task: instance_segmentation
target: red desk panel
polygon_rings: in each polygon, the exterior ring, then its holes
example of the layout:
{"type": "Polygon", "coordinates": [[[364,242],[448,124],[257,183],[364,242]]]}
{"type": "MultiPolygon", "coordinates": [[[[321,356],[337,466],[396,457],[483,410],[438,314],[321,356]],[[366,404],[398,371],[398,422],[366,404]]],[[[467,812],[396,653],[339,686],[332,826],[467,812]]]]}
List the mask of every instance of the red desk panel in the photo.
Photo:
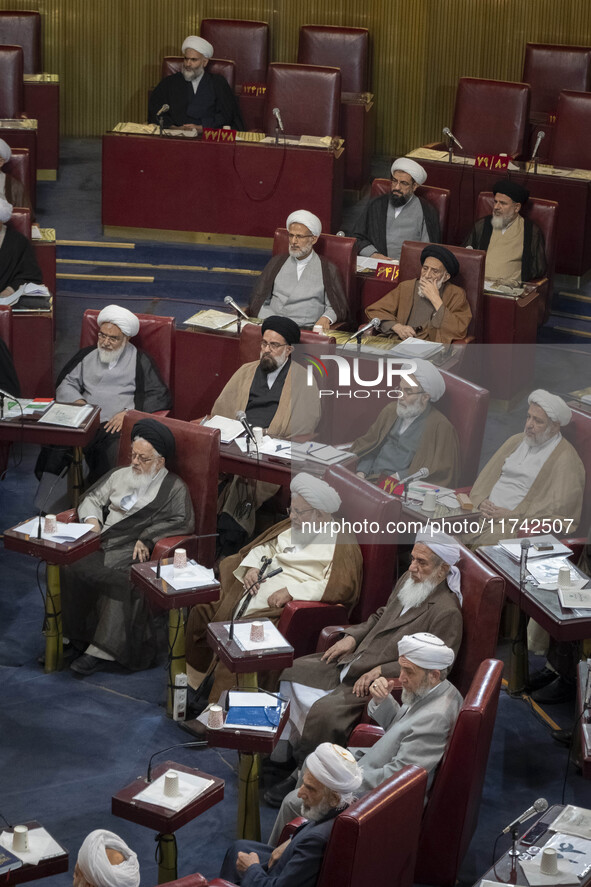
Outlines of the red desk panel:
{"type": "Polygon", "coordinates": [[[22,397],[50,397],[54,395],[53,357],[54,353],[54,323],[53,312],[39,313],[13,311],[13,359],[20,382],[22,397]]]}
{"type": "Polygon", "coordinates": [[[52,180],[56,178],[59,165],[59,83],[53,82],[24,82],[24,105],[27,116],[38,121],[37,170],[38,179],[52,180]]]}
{"type": "Polygon", "coordinates": [[[289,213],[303,207],[319,216],[326,232],[337,231],[340,220],[343,182],[344,154],[337,157],[329,151],[247,143],[220,144],[194,139],[182,139],[109,133],[103,136],[103,170],[102,221],[104,226],[194,232],[267,238],[272,238],[278,224],[282,224],[289,213]]]}

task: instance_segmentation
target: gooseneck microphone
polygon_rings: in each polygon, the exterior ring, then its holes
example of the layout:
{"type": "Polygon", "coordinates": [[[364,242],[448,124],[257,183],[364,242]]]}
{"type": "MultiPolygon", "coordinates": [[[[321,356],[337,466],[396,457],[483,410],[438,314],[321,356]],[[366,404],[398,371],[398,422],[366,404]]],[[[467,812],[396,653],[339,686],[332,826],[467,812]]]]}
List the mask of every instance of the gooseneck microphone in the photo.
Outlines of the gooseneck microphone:
{"type": "Polygon", "coordinates": [[[279,130],[283,133],[285,132],[282,120],[280,109],[278,107],[274,107],[272,113],[276,120],[279,130]]]}
{"type": "Polygon", "coordinates": [[[532,161],[536,159],[539,148],[542,140],[545,136],[545,132],[543,130],[539,130],[536,137],[536,140],[531,158],[529,159],[532,161]]]}
{"type": "Polygon", "coordinates": [[[378,318],[374,318],[366,324],[347,339],[345,343],[342,343],[345,345],[354,339],[360,337],[365,333],[372,329],[378,330],[382,321],[378,318]]]}
{"type": "Polygon", "coordinates": [[[242,425],[246,433],[248,438],[253,442],[258,449],[256,438],[252,427],[248,421],[245,412],[241,410],[236,412],[236,418],[242,425]]]}
{"type": "Polygon", "coordinates": [[[164,113],[168,112],[170,108],[169,104],[166,103],[162,105],[162,106],[158,111],[156,115],[157,117],[161,117],[164,113]]]}
{"type": "Polygon", "coordinates": [[[517,826],[533,816],[537,813],[543,813],[548,808],[548,804],[547,800],[543,798],[540,798],[535,801],[533,805],[528,808],[518,817],[502,830],[501,834],[505,834],[509,832],[517,826]]]}
{"type": "Polygon", "coordinates": [[[422,467],[422,468],[410,475],[399,480],[399,483],[406,484],[413,480],[423,478],[429,476],[430,470],[426,467],[422,467]]]}
{"type": "Polygon", "coordinates": [[[452,141],[453,141],[460,150],[463,150],[463,146],[461,144],[448,127],[444,127],[442,131],[444,135],[448,137],[452,141]]]}
{"type": "Polygon", "coordinates": [[[240,308],[231,296],[226,296],[224,299],[224,304],[231,306],[235,310],[237,314],[245,320],[248,321],[249,319],[248,315],[240,308]]]}

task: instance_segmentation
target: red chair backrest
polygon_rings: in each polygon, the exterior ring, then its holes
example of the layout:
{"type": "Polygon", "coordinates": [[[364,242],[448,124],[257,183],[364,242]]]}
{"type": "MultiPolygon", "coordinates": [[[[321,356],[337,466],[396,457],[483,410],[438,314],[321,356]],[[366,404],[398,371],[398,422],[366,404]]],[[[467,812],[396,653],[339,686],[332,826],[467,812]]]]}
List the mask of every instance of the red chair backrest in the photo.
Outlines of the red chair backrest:
{"type": "MultiPolygon", "coordinates": [[[[147,353],[154,361],[165,384],[172,390],[173,383],[174,355],[175,318],[167,316],[158,316],[146,314],[137,314],[140,324],[139,332],[132,340],[134,345],[147,353]]],[[[80,337],[80,348],[96,345],[98,329],[97,318],[100,312],[96,309],[87,309],[83,316],[80,337]]]]}
{"type": "Polygon", "coordinates": [[[471,485],[477,477],[489,403],[489,391],[469,381],[442,370],[442,374],[446,384],[446,390],[436,406],[449,420],[457,432],[460,451],[460,469],[459,486],[471,485]]]}
{"type": "MultiPolygon", "coordinates": [[[[217,58],[211,58],[207,65],[207,70],[211,73],[223,76],[227,81],[231,89],[234,90],[236,81],[236,73],[235,64],[232,60],[217,58]]],[[[165,77],[178,72],[182,70],[183,56],[163,57],[161,69],[161,76],[165,77]]]]}
{"type": "MultiPolygon", "coordinates": [[[[398,547],[395,535],[380,535],[369,532],[365,535],[357,534],[363,559],[363,576],[361,590],[358,602],[350,615],[350,624],[357,624],[365,621],[388,601],[396,580],[397,556],[398,547]]],[[[340,515],[345,520],[353,522],[377,522],[381,528],[385,528],[389,521],[396,521],[399,516],[398,501],[373,485],[340,466],[331,466],[323,477],[338,493],[342,501],[340,515]]]]}
{"type": "MultiPolygon", "coordinates": [[[[583,496],[583,503],[579,528],[579,535],[586,534],[591,523],[591,415],[581,410],[572,408],[572,421],[561,429],[561,433],[575,448],[585,467],[585,486],[583,496]]],[[[575,528],[571,527],[567,534],[572,536],[575,528]]]]}
{"type": "Polygon", "coordinates": [[[201,21],[200,35],[212,44],[216,55],[233,60],[236,66],[236,83],[241,84],[265,83],[267,77],[269,28],[268,23],[260,21],[206,18],[201,21]]]}
{"type": "Polygon", "coordinates": [[[272,112],[276,106],[280,109],[286,136],[310,135],[323,137],[340,135],[340,110],[341,74],[337,68],[277,63],[269,65],[263,124],[264,131],[268,134],[274,134],[276,122],[272,112]]]}
{"type": "MultiPolygon", "coordinates": [[[[424,185],[417,188],[415,194],[431,203],[438,213],[442,236],[442,240],[446,239],[447,227],[451,197],[451,191],[447,189],[424,185]]],[[[390,193],[390,179],[384,178],[377,178],[372,181],[371,188],[371,198],[379,196],[383,194],[390,193]]]]}
{"type": "MultiPolygon", "coordinates": [[[[356,319],[358,311],[358,290],[355,276],[356,270],[357,242],[355,238],[326,234],[321,234],[318,240],[314,246],[314,250],[321,256],[336,265],[340,271],[351,318],[356,319]]],[[[275,230],[273,245],[273,255],[288,252],[289,243],[287,228],[279,228],[275,230]]]]}
{"type": "Polygon", "coordinates": [[[554,127],[553,137],[549,160],[552,165],[559,167],[572,167],[580,169],[591,169],[591,146],[589,138],[585,134],[589,133],[591,126],[591,94],[586,92],[563,91],[558,98],[556,123],[554,127]]]}
{"type": "Polygon", "coordinates": [[[27,194],[29,190],[29,175],[30,153],[28,148],[11,148],[12,154],[11,160],[4,166],[2,171],[11,175],[23,185],[27,194]]]}
{"type": "Polygon", "coordinates": [[[12,350],[12,310],[10,306],[4,306],[0,306],[0,337],[6,345],[11,352],[12,350]]]}
{"type": "Polygon", "coordinates": [[[19,118],[24,108],[23,65],[23,51],[20,46],[12,45],[0,45],[0,118],[11,119],[19,118]]]}
{"type": "Polygon", "coordinates": [[[206,887],[210,882],[202,875],[198,873],[194,873],[158,886],[161,887],[206,887]]]}
{"type": "Polygon", "coordinates": [[[484,780],[496,714],[503,670],[503,663],[492,658],[482,662],[467,693],[447,748],[436,775],[423,818],[414,879],[416,883],[453,887],[461,863],[476,827],[484,780]]]}
{"type": "MultiPolygon", "coordinates": [[[[241,330],[239,346],[239,361],[238,366],[259,359],[262,336],[262,329],[260,325],[248,323],[244,325],[241,330]]],[[[336,341],[334,337],[315,333],[307,330],[301,330],[301,344],[313,346],[324,349],[330,345],[334,345],[336,341]]]]}
{"type": "MultiPolygon", "coordinates": [[[[558,209],[557,202],[534,197],[530,197],[526,204],[521,208],[521,212],[524,217],[529,219],[540,228],[543,234],[547,266],[546,275],[551,281],[554,273],[557,233],[558,209]]],[[[480,192],[477,199],[476,210],[476,218],[481,218],[492,213],[494,197],[493,192],[480,192]]]]}
{"type": "Polygon", "coordinates": [[[523,153],[529,110],[530,86],[526,83],[508,82],[465,77],[460,79],[457,88],[452,131],[464,148],[460,153],[472,156],[480,153],[489,154],[499,154],[504,153],[516,157],[523,153]]]}
{"type": "Polygon", "coordinates": [[[398,887],[412,887],[427,776],[423,768],[411,765],[405,767],[339,814],[335,820],[325,852],[317,887],[363,887],[389,884],[398,887]]]}
{"type": "MultiPolygon", "coordinates": [[[[117,464],[121,466],[130,464],[129,454],[131,447],[131,433],[134,423],[143,418],[153,418],[169,427],[175,436],[176,448],[175,457],[167,463],[167,468],[185,481],[189,490],[195,514],[195,535],[215,534],[217,518],[217,489],[219,469],[219,431],[166,417],[154,417],[149,414],[133,410],[125,414],[121,433],[117,464]]],[[[198,551],[198,562],[210,568],[214,563],[216,539],[212,537],[199,540],[197,547],[198,551]]]]}
{"type": "Polygon", "coordinates": [[[15,207],[10,220],[8,224],[30,240],[31,238],[31,213],[29,208],[23,207],[15,207]]]}
{"type": "Polygon", "coordinates": [[[327,66],[340,68],[341,74],[341,87],[343,92],[354,93],[369,91],[369,31],[364,28],[353,28],[318,25],[305,25],[300,28],[297,60],[299,64],[327,66]]]}
{"type": "Polygon", "coordinates": [[[1,11],[0,16],[0,45],[22,46],[23,52],[24,74],[36,74],[42,72],[41,45],[41,17],[39,12],[33,11],[1,11]]]}
{"type": "Polygon", "coordinates": [[[530,85],[531,91],[530,114],[541,113],[552,114],[556,113],[559,94],[564,90],[589,91],[591,87],[591,47],[528,43],[526,46],[522,81],[530,85]]]}
{"type": "MultiPolygon", "coordinates": [[[[446,248],[456,256],[460,265],[460,271],[451,282],[465,290],[467,300],[473,313],[467,333],[468,336],[474,336],[476,344],[482,342],[483,336],[483,294],[486,253],[480,250],[476,250],[445,244],[446,248]]],[[[420,256],[425,247],[425,243],[405,241],[402,246],[400,262],[400,281],[419,277],[421,266],[420,256]]]]}

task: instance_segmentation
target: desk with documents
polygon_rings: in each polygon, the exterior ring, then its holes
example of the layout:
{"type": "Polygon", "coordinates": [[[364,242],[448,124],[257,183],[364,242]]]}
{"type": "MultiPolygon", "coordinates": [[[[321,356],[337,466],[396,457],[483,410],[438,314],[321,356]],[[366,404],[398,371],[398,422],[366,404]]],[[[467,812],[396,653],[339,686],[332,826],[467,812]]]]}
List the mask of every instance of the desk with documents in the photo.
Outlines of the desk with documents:
{"type": "MultiPolygon", "coordinates": [[[[68,871],[69,859],[67,851],[60,843],[61,853],[43,858],[35,865],[27,863],[2,875],[2,885],[14,885],[44,878],[68,871]]],[[[30,832],[43,826],[37,821],[29,821],[22,824],[28,827],[30,832]]],[[[12,831],[11,827],[8,831],[12,831]]]]}

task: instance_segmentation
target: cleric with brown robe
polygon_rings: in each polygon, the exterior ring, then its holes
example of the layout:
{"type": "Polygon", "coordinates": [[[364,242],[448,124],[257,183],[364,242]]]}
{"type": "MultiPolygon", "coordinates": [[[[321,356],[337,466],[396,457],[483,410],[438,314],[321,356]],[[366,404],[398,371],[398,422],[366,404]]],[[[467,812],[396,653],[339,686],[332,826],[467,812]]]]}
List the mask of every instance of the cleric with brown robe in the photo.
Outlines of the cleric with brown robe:
{"type": "Polygon", "coordinates": [[[402,340],[412,337],[448,344],[453,340],[465,338],[472,317],[472,313],[463,289],[448,281],[459,273],[459,262],[451,251],[437,244],[430,244],[421,252],[421,271],[419,279],[405,280],[379,300],[366,309],[366,314],[369,319],[377,318],[381,320],[380,333],[402,340]]]}
{"type": "MultiPolygon", "coordinates": [[[[341,498],[327,482],[301,471],[292,480],[290,518],[272,527],[235,555],[222,560],[220,564],[221,594],[219,602],[195,605],[190,611],[187,627],[187,663],[200,674],[194,675],[189,672],[191,683],[197,683],[212,664],[212,651],[205,639],[208,623],[229,620],[248,589],[252,598],[243,618],[252,619],[267,618],[277,624],[285,606],[291,600],[302,600],[344,605],[349,613],[357,601],[362,580],[362,560],[360,550],[355,538],[346,533],[331,535],[321,529],[341,507],[341,498]],[[257,578],[264,557],[271,559],[266,572],[281,568],[282,572],[259,585],[257,578]],[[313,525],[302,528],[302,522],[313,525]]],[[[209,695],[210,701],[217,702],[222,690],[233,686],[236,678],[220,662],[215,668],[215,681],[209,695]]]]}

